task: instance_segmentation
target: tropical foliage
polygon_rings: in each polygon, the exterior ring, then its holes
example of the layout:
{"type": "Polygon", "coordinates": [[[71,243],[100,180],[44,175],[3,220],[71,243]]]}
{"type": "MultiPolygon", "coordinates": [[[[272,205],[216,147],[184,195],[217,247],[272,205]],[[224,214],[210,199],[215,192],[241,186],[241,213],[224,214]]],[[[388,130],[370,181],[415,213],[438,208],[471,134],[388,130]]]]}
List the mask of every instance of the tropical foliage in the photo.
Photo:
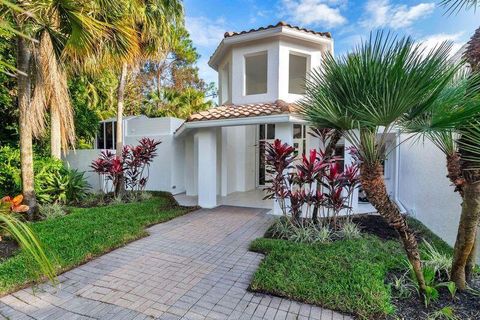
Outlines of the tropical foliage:
{"type": "Polygon", "coordinates": [[[107,183],[107,187],[110,186],[111,190],[104,190],[107,192],[112,191],[115,197],[118,197],[119,184],[124,184],[128,191],[137,193],[144,190],[148,181],[149,175],[149,167],[153,160],[157,155],[157,146],[162,142],[147,138],[142,138],[137,146],[124,146],[122,150],[122,156],[120,157],[108,150],[102,151],[98,159],[94,160],[91,165],[93,171],[106,179],[107,183]]]}
{"type": "Polygon", "coordinates": [[[56,273],[50,260],[45,253],[40,242],[27,224],[21,221],[17,214],[25,212],[29,209],[27,206],[21,204],[23,200],[23,196],[20,195],[13,198],[6,196],[0,199],[0,235],[2,236],[7,235],[15,239],[23,250],[24,254],[33,259],[37,267],[38,273],[36,273],[36,277],[43,275],[47,276],[50,280],[55,281],[56,273]]]}
{"type": "Polygon", "coordinates": [[[267,171],[272,177],[266,190],[267,194],[266,198],[275,199],[279,206],[284,216],[297,225],[316,223],[338,229],[338,218],[341,211],[348,217],[351,213],[353,194],[359,182],[358,177],[358,164],[350,164],[343,168],[343,164],[336,157],[325,157],[324,152],[314,149],[310,150],[308,155],[303,154],[301,160],[295,161],[295,148],[277,139],[272,144],[266,144],[266,159],[267,171]],[[316,207],[320,213],[321,221],[313,220],[313,212],[316,207]]]}
{"type": "MultiPolygon", "coordinates": [[[[35,184],[35,191],[40,203],[44,204],[49,203],[61,203],[66,204],[77,203],[85,197],[88,190],[88,186],[82,173],[65,168],[61,161],[47,156],[35,156],[34,160],[35,184]]],[[[15,194],[21,192],[20,150],[8,146],[0,147],[0,194],[15,194]]]]}
{"type": "Polygon", "coordinates": [[[383,176],[383,162],[396,143],[392,138],[392,133],[396,132],[399,123],[406,118],[413,119],[429,109],[443,90],[453,79],[458,69],[449,62],[450,45],[444,43],[428,53],[410,38],[396,38],[379,32],[371,35],[370,39],[357,47],[350,53],[336,59],[330,56],[325,57],[322,68],[313,73],[307,85],[306,97],[302,102],[302,112],[306,119],[319,128],[333,128],[342,131],[344,136],[357,148],[360,162],[360,178],[362,186],[369,200],[379,213],[399,233],[408,258],[414,269],[421,293],[426,290],[418,246],[415,236],[394,202],[389,198],[383,176]]]}

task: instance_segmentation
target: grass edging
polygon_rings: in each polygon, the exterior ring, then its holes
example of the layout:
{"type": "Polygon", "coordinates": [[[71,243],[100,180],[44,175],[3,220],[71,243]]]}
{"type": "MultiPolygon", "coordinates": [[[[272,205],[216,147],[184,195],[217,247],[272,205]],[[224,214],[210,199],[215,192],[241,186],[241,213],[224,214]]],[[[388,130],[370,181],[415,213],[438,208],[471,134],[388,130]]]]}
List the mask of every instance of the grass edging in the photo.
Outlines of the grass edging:
{"type": "MultiPolygon", "coordinates": [[[[71,213],[63,217],[34,223],[30,225],[44,246],[48,256],[53,259],[55,268],[58,275],[88,262],[98,257],[148,235],[146,228],[156,224],[165,222],[198,209],[198,207],[184,207],[179,205],[170,193],[155,192],[153,198],[145,201],[91,208],[71,208],[71,213]]],[[[34,264],[28,256],[20,250],[17,254],[0,263],[0,297],[44,280],[36,274],[34,264]]]]}

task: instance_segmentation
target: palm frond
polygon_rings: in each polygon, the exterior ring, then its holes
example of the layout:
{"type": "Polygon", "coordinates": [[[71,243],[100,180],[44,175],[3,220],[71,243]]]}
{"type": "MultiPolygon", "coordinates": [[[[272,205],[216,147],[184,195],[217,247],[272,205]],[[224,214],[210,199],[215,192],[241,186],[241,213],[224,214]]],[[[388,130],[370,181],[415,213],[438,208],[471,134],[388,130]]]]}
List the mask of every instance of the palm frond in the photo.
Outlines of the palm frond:
{"type": "Polygon", "coordinates": [[[343,130],[346,136],[357,148],[364,161],[380,162],[385,156],[385,152],[391,139],[391,133],[405,117],[413,119],[422,114],[434,103],[445,87],[453,79],[459,67],[448,62],[451,43],[446,42],[429,51],[408,37],[398,38],[390,34],[380,31],[370,35],[369,40],[356,47],[352,52],[335,59],[331,56],[326,56],[320,69],[314,71],[307,82],[306,96],[300,103],[301,114],[316,127],[325,127],[343,130]]]}

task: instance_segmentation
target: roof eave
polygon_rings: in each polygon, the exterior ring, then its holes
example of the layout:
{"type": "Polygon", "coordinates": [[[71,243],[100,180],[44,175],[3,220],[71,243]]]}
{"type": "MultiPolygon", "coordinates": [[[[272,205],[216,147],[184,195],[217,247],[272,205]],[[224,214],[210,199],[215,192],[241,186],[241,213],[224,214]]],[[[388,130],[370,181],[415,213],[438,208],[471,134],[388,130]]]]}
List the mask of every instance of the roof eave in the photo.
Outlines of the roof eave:
{"type": "Polygon", "coordinates": [[[184,122],[177,130],[174,135],[175,137],[179,137],[192,129],[196,129],[212,127],[220,127],[237,126],[248,125],[276,123],[286,123],[290,122],[295,123],[305,123],[307,122],[296,114],[288,113],[281,114],[260,116],[237,118],[224,119],[206,120],[188,122],[184,122]]]}

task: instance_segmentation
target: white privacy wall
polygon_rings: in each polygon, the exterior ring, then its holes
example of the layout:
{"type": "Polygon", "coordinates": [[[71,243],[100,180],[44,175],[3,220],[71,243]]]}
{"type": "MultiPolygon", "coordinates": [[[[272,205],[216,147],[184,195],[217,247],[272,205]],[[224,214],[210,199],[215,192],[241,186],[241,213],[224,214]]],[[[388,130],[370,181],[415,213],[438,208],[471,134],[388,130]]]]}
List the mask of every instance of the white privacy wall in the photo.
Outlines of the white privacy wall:
{"type": "MultiPolygon", "coordinates": [[[[412,215],[421,221],[434,232],[445,240],[449,245],[454,245],[458,225],[461,207],[461,199],[458,193],[453,192],[454,188],[450,184],[450,182],[447,177],[446,162],[444,155],[438,148],[429,141],[421,142],[408,141],[401,144],[399,151],[400,153],[398,193],[399,199],[404,206],[408,213],[412,215]]],[[[402,141],[408,137],[406,135],[402,135],[402,141]]]]}
{"type": "MultiPolygon", "coordinates": [[[[139,140],[146,137],[163,142],[157,147],[157,155],[150,166],[149,179],[145,189],[155,191],[166,191],[175,194],[185,192],[184,162],[185,156],[184,138],[174,138],[173,134],[178,127],[183,123],[183,120],[169,117],[161,118],[150,118],[142,117],[129,120],[126,129],[124,145],[137,145],[139,140]]],[[[91,172],[90,166],[93,160],[97,158],[102,150],[100,149],[84,150],[70,151],[64,158],[65,163],[72,168],[84,172],[88,182],[94,190],[100,191],[102,183],[96,173],[91,172]]]]}

